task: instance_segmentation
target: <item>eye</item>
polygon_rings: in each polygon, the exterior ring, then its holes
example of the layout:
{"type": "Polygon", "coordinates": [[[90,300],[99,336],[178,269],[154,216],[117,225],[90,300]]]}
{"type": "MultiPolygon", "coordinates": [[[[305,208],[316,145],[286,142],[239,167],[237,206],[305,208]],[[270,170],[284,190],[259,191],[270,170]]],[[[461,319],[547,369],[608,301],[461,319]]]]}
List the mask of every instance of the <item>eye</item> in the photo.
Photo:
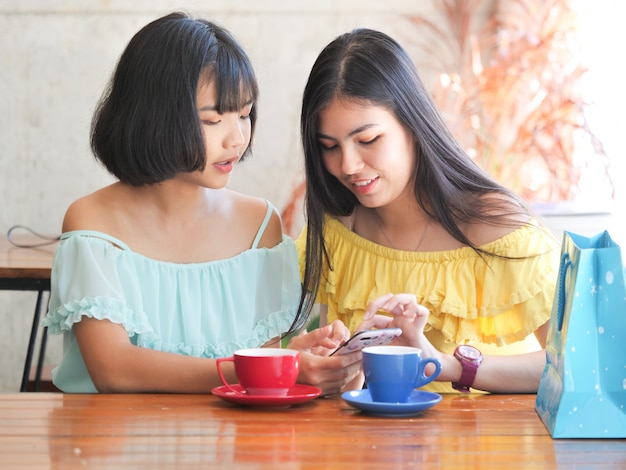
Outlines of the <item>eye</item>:
{"type": "Polygon", "coordinates": [[[202,122],[202,124],[209,126],[220,124],[221,120],[210,120],[204,119],[200,121],[202,122]]]}
{"type": "Polygon", "coordinates": [[[360,143],[364,145],[368,145],[372,144],[378,140],[380,136],[375,136],[375,137],[369,140],[360,141],[360,143]]]}
{"type": "Polygon", "coordinates": [[[323,151],[331,151],[339,147],[335,144],[326,144],[322,142],[319,142],[320,146],[321,146],[323,151]]]}
{"type": "Polygon", "coordinates": [[[324,138],[320,138],[319,137],[318,142],[321,147],[323,151],[330,151],[335,149],[338,148],[337,142],[335,140],[331,139],[324,138]]]}
{"type": "Polygon", "coordinates": [[[240,114],[241,112],[240,119],[244,120],[248,120],[249,119],[253,109],[253,103],[249,103],[239,109],[240,114]]]}

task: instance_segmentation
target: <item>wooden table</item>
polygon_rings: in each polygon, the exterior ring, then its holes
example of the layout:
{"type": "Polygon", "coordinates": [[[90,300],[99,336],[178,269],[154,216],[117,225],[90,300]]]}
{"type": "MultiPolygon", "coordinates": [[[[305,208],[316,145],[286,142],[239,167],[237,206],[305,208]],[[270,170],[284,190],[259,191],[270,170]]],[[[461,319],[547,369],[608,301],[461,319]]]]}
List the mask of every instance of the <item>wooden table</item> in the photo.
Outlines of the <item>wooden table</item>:
{"type": "Polygon", "coordinates": [[[346,404],[339,397],[323,398],[284,409],[246,408],[231,404],[211,395],[82,395],[39,393],[0,395],[0,465],[4,468],[76,468],[247,468],[311,469],[406,468],[522,468],[541,469],[564,468],[626,468],[626,440],[552,440],[534,409],[535,395],[446,395],[438,405],[413,418],[384,418],[365,415],[346,404]]]}
{"type": "MultiPolygon", "coordinates": [[[[39,326],[44,293],[49,291],[52,262],[56,244],[32,248],[16,247],[3,237],[0,241],[0,290],[37,291],[37,297],[24,367],[20,391],[26,391],[27,389],[39,326]]],[[[37,368],[35,376],[35,389],[37,389],[41,376],[47,336],[44,330],[41,338],[37,368]]],[[[18,237],[17,242],[26,244],[41,242],[40,239],[29,237],[18,237]]]]}

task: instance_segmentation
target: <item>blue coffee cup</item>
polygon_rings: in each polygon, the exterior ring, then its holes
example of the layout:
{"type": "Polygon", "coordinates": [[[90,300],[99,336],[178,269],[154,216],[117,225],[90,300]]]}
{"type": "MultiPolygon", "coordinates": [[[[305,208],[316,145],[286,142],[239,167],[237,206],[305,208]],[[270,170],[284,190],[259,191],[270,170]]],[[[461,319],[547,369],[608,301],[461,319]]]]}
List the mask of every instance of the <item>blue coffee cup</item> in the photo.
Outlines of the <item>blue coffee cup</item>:
{"type": "Polygon", "coordinates": [[[413,391],[433,381],[441,371],[441,364],[436,358],[422,358],[422,349],[403,346],[373,346],[362,349],[362,363],[366,384],[373,401],[378,402],[404,403],[409,402],[413,391]],[[436,370],[429,376],[425,376],[425,369],[428,364],[433,364],[436,370]]]}

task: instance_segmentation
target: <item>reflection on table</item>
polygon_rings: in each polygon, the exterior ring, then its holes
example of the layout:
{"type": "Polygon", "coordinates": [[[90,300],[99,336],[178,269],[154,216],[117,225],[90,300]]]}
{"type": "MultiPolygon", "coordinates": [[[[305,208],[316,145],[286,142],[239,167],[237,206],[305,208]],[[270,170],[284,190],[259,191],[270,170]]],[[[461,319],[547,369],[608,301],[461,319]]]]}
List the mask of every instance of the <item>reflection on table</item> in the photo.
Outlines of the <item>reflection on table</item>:
{"type": "Polygon", "coordinates": [[[401,419],[370,416],[352,408],[339,397],[321,398],[300,405],[284,408],[247,408],[232,404],[210,395],[74,395],[39,393],[0,395],[0,461],[9,466],[64,468],[102,466],[108,468],[170,467],[181,468],[190,467],[315,468],[393,468],[403,466],[449,468],[552,468],[577,466],[591,468],[626,468],[626,440],[552,440],[534,409],[534,395],[445,395],[440,403],[414,417],[401,419]]]}

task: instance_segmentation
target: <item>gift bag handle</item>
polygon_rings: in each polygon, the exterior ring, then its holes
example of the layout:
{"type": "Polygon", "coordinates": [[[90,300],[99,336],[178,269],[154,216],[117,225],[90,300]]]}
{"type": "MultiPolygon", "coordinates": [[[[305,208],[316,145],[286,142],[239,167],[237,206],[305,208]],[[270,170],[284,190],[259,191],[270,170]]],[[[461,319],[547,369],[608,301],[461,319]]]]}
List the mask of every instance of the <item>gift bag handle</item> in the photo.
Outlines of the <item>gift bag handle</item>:
{"type": "Polygon", "coordinates": [[[561,258],[559,273],[558,288],[557,319],[557,323],[558,331],[561,331],[564,318],[565,303],[566,299],[565,285],[567,270],[572,267],[572,262],[570,258],[569,253],[564,253],[561,258]]]}

